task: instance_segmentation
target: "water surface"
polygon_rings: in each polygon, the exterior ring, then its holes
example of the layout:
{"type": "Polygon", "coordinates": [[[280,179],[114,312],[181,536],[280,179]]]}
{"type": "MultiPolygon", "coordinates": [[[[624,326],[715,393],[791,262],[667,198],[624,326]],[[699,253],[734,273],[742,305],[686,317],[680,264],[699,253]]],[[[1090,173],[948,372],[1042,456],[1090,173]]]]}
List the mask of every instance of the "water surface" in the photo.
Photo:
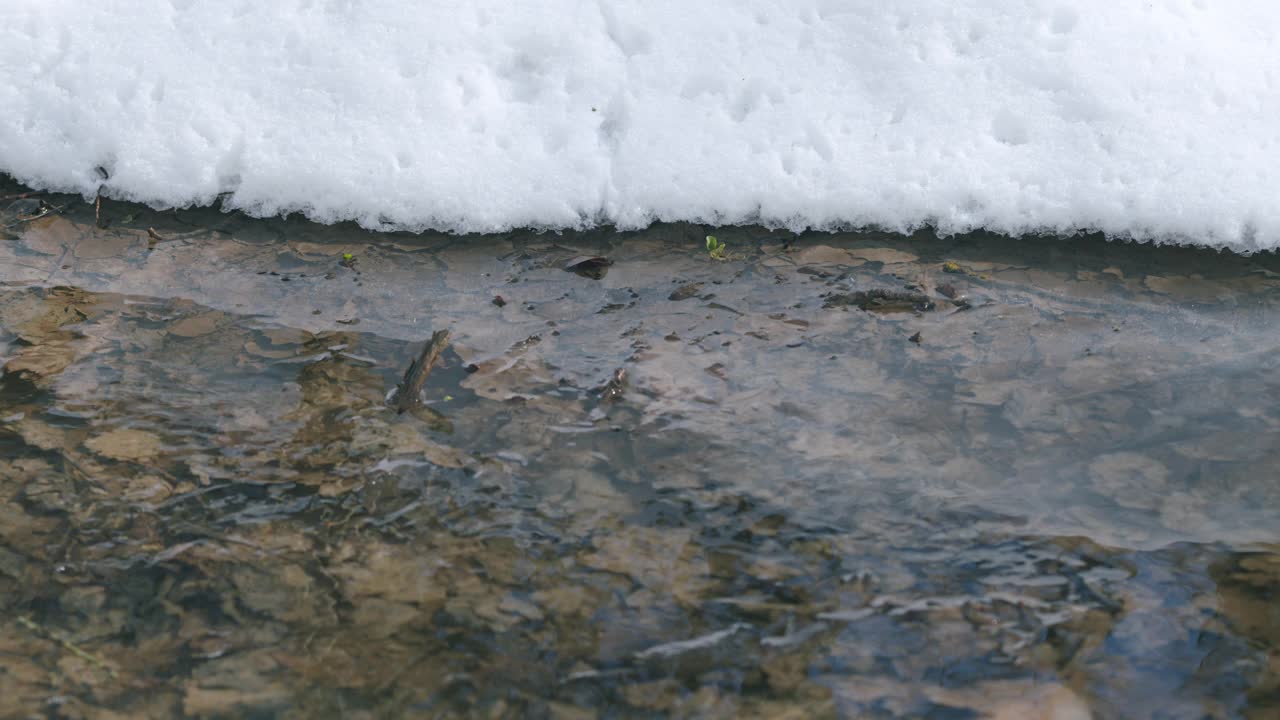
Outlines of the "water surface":
{"type": "Polygon", "coordinates": [[[0,717],[505,717],[1266,718],[1280,711],[1280,483],[1279,260],[1076,239],[791,234],[760,229],[661,225],[644,232],[458,237],[367,233],[356,228],[106,203],[102,229],[79,199],[36,195],[0,212],[0,635],[0,717]],[[426,409],[398,415],[386,400],[432,330],[451,328],[454,341],[425,386],[426,409]],[[605,256],[613,263],[597,278],[563,270],[575,256],[605,256]],[[702,242],[711,231],[729,246],[728,260],[709,259],[702,242]]]}

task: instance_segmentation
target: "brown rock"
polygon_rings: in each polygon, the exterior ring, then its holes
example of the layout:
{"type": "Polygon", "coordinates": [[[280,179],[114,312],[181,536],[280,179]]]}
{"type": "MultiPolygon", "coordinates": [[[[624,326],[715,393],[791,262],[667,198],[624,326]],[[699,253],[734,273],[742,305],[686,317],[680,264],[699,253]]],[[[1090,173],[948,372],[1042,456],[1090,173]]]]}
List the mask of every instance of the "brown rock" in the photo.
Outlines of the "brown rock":
{"type": "Polygon", "coordinates": [[[90,439],[85,444],[88,449],[107,458],[120,461],[137,461],[153,458],[162,451],[162,443],[158,437],[146,431],[122,428],[110,431],[90,439]]]}

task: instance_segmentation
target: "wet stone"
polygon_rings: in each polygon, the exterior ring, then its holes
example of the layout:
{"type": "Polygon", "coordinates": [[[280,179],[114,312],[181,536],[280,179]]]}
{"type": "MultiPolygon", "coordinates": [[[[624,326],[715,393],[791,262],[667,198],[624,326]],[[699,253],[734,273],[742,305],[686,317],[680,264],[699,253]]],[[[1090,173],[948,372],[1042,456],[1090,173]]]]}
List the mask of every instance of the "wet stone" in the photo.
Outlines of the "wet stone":
{"type": "Polygon", "coordinates": [[[702,291],[703,283],[687,283],[672,291],[668,297],[669,300],[677,302],[689,299],[697,296],[702,291]]]}
{"type": "Polygon", "coordinates": [[[918,292],[881,289],[874,289],[847,293],[831,293],[824,298],[823,308],[841,308],[854,307],[866,311],[885,313],[908,312],[920,312],[934,309],[936,305],[928,296],[918,292]]]}
{"type": "Polygon", "coordinates": [[[23,490],[23,498],[29,506],[40,512],[65,512],[75,508],[79,502],[76,484],[69,477],[52,473],[45,473],[28,480],[23,490]]]}
{"type": "Polygon", "coordinates": [[[106,458],[123,461],[136,461],[152,458],[161,452],[162,446],[160,439],[155,435],[146,431],[131,429],[116,429],[94,437],[85,442],[87,448],[106,458]]]}

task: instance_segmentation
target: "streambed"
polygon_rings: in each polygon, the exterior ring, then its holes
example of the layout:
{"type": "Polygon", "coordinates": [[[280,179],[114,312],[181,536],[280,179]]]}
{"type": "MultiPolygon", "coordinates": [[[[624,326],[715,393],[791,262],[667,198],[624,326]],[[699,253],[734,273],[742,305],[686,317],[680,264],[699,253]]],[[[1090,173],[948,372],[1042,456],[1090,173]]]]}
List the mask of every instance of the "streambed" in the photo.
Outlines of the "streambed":
{"type": "Polygon", "coordinates": [[[414,235],[106,202],[101,224],[79,199],[35,194],[0,215],[0,674],[0,717],[536,717],[1237,718],[1279,713],[1280,461],[1280,259],[1100,240],[876,233],[796,234],[762,229],[664,225],[633,233],[414,235]],[[398,413],[386,400],[432,331],[448,327],[453,339],[423,390],[427,412],[398,413]],[[565,271],[580,257],[606,257],[596,273],[565,271]],[[707,233],[726,244],[725,260],[707,256],[707,233]]]}

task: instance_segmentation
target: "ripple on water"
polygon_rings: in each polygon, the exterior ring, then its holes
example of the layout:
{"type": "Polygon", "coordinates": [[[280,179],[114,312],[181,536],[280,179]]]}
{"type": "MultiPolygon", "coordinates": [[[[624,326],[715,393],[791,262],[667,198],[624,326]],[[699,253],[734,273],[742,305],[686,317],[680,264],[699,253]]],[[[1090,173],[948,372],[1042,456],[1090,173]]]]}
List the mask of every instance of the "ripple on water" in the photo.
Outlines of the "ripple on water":
{"type": "Polygon", "coordinates": [[[1265,715],[1273,706],[1280,627],[1270,599],[1280,576],[1277,464],[1276,260],[1107,243],[849,234],[807,238],[743,227],[717,230],[732,259],[706,259],[699,228],[663,225],[641,233],[451,239],[371,235],[348,228],[143,209],[106,232],[76,207],[21,223],[0,249],[0,581],[1,714],[26,715],[55,701],[62,714],[323,716],[392,714],[581,717],[612,715],[1068,718],[1265,715]],[[430,331],[448,325],[454,341],[427,381],[422,412],[398,414],[385,400],[430,331]],[[826,306],[823,297],[878,288],[949,298],[892,314],[826,306]],[[584,278],[560,269],[573,256],[608,256],[609,274],[584,278]]]}

